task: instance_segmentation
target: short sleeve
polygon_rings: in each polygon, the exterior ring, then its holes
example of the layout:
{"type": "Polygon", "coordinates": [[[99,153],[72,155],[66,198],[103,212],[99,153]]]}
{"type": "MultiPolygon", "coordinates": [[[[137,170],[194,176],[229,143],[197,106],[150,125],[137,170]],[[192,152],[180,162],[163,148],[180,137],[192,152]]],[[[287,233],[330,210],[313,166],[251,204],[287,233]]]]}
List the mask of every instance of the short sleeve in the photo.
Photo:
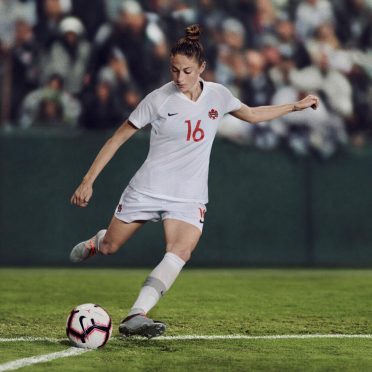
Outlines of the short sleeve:
{"type": "Polygon", "coordinates": [[[222,85],[220,85],[220,92],[222,95],[223,101],[225,105],[224,115],[225,114],[230,113],[230,112],[239,110],[240,109],[242,105],[241,101],[232,94],[231,91],[222,85]]]}
{"type": "Polygon", "coordinates": [[[156,103],[156,91],[153,91],[146,96],[138,105],[134,111],[131,114],[128,119],[132,124],[138,128],[142,128],[156,119],[158,115],[158,111],[156,103]]]}

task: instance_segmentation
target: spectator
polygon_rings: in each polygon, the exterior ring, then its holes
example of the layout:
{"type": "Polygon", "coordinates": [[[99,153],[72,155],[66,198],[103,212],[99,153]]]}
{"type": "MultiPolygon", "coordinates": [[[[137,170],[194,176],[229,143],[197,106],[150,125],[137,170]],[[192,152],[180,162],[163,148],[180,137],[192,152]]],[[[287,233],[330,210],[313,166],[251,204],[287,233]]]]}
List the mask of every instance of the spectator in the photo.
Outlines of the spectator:
{"type": "Polygon", "coordinates": [[[263,38],[261,47],[258,51],[261,53],[265,61],[266,67],[267,71],[268,70],[272,67],[276,66],[279,63],[280,59],[280,52],[278,46],[278,40],[275,35],[270,35],[268,34],[263,38]]]}
{"type": "MultiPolygon", "coordinates": [[[[328,113],[345,123],[351,135],[359,137],[371,133],[372,55],[372,0],[238,0],[231,2],[216,0],[185,1],[181,0],[0,0],[0,42],[1,121],[7,122],[11,113],[11,121],[20,121],[17,112],[21,102],[53,73],[58,71],[65,78],[65,89],[73,93],[85,106],[97,96],[96,87],[100,86],[100,98],[111,96],[102,107],[106,107],[111,100],[120,121],[129,114],[139,100],[150,90],[168,80],[168,44],[182,35],[185,26],[198,21],[204,29],[202,35],[208,63],[202,78],[222,83],[251,105],[269,105],[272,95],[280,91],[284,98],[290,88],[295,89],[297,96],[310,89],[321,93],[328,113]],[[33,37],[29,27],[34,27],[33,37]]],[[[269,149],[274,143],[271,127],[242,126],[241,122],[226,117],[223,131],[238,143],[250,143],[269,149]]],[[[49,127],[65,109],[51,99],[44,101],[39,116],[49,127]]],[[[295,137],[303,130],[298,128],[286,135],[295,137]]]]}
{"type": "Polygon", "coordinates": [[[336,24],[337,34],[345,47],[350,48],[363,48],[366,44],[364,39],[370,28],[372,18],[371,17],[372,10],[371,3],[365,0],[345,0],[343,1],[334,1],[334,7],[337,20],[336,24]]]}
{"type": "Polygon", "coordinates": [[[164,35],[156,21],[145,14],[140,4],[132,0],[128,0],[123,2],[116,22],[103,25],[98,32],[94,45],[94,54],[90,69],[90,75],[92,76],[107,62],[110,51],[116,47],[126,56],[132,77],[137,85],[139,85],[143,92],[147,92],[164,81],[165,73],[168,69],[166,61],[168,54],[166,39],[164,35]]]}
{"type": "Polygon", "coordinates": [[[64,78],[66,90],[78,97],[82,90],[88,62],[90,55],[90,44],[84,39],[84,28],[80,20],[74,17],[67,17],[59,24],[60,35],[60,39],[54,42],[49,52],[43,62],[43,77],[45,82],[46,77],[52,73],[58,73],[64,78]]]}
{"type": "MultiPolygon", "coordinates": [[[[265,106],[270,104],[271,98],[274,91],[274,87],[266,70],[266,61],[264,56],[261,52],[253,50],[248,50],[245,54],[247,69],[247,75],[244,79],[240,81],[241,97],[242,101],[252,107],[259,106],[265,106]]],[[[278,139],[274,132],[264,122],[250,128],[249,135],[251,143],[262,149],[271,149],[278,144],[278,139]]]]}
{"type": "Polygon", "coordinates": [[[285,16],[280,17],[276,24],[276,34],[278,38],[277,43],[277,47],[279,51],[282,55],[291,55],[294,61],[297,68],[303,68],[308,66],[312,63],[309,55],[303,43],[299,41],[295,33],[295,27],[292,21],[291,21],[285,16]]]}
{"type": "Polygon", "coordinates": [[[122,86],[118,96],[119,96],[119,106],[120,110],[121,120],[125,120],[137,106],[141,100],[142,97],[139,89],[133,84],[130,83],[122,86]]]}
{"type": "Polygon", "coordinates": [[[123,2],[123,0],[105,0],[106,10],[107,16],[108,14],[108,19],[110,22],[114,22],[116,20],[117,16],[117,15],[120,11],[120,8],[123,2]]]}
{"type": "Polygon", "coordinates": [[[295,57],[293,53],[294,52],[292,48],[280,48],[279,53],[279,57],[277,63],[273,66],[272,66],[268,72],[270,78],[276,90],[284,86],[290,85],[290,81],[289,78],[290,72],[296,68],[295,57]]]}
{"type": "Polygon", "coordinates": [[[260,48],[262,45],[263,38],[268,35],[275,35],[276,18],[277,19],[276,11],[272,4],[271,0],[255,0],[256,10],[253,19],[253,25],[252,44],[250,39],[249,45],[256,48],[260,48]]]}
{"type": "Polygon", "coordinates": [[[215,38],[217,35],[217,31],[219,27],[222,23],[226,15],[218,6],[218,4],[216,4],[216,0],[200,0],[200,8],[198,12],[198,21],[204,28],[204,30],[208,30],[215,38]]]}
{"type": "Polygon", "coordinates": [[[200,0],[200,7],[197,13],[197,21],[203,28],[203,33],[201,36],[201,41],[204,48],[205,55],[208,62],[207,67],[203,75],[206,80],[213,81],[217,81],[214,72],[216,68],[216,64],[218,52],[219,28],[225,18],[227,17],[225,12],[218,6],[217,0],[200,0]]]}
{"type": "Polygon", "coordinates": [[[313,60],[316,60],[322,53],[326,54],[329,61],[330,67],[334,68],[345,73],[349,73],[352,67],[352,55],[347,51],[341,48],[341,44],[336,35],[333,24],[329,23],[325,23],[320,25],[319,25],[317,29],[315,30],[314,37],[309,39],[306,43],[306,47],[313,60]]]}
{"type": "MultiPolygon", "coordinates": [[[[296,112],[286,116],[285,120],[279,119],[274,120],[269,124],[273,131],[283,138],[290,148],[300,155],[308,155],[313,151],[322,157],[326,158],[334,154],[340,146],[346,143],[347,139],[345,129],[342,121],[339,116],[328,110],[326,105],[323,102],[316,111],[308,111],[296,112]]],[[[294,98],[300,99],[308,94],[308,92],[302,91],[292,86],[282,86],[274,95],[271,104],[283,104],[294,98]]]]}
{"type": "MultiPolygon", "coordinates": [[[[110,55],[109,62],[106,66],[101,69],[98,75],[99,81],[105,81],[111,86],[111,93],[118,102],[118,104],[120,115],[120,120],[125,120],[136,107],[142,97],[141,91],[131,79],[127,62],[125,57],[119,49],[115,48],[110,55]]],[[[88,96],[91,94],[88,91],[88,96]]]]}
{"type": "Polygon", "coordinates": [[[38,16],[38,20],[35,27],[35,32],[36,38],[41,45],[44,51],[49,51],[49,49],[55,40],[56,41],[59,37],[60,33],[59,24],[65,15],[69,12],[71,7],[69,3],[66,3],[62,0],[37,0],[38,16]]]}
{"type": "Polygon", "coordinates": [[[335,69],[330,66],[327,54],[322,53],[314,59],[314,65],[301,70],[293,71],[291,72],[290,77],[291,83],[301,91],[319,91],[324,94],[325,102],[331,110],[339,115],[344,119],[348,119],[352,116],[353,112],[352,92],[350,83],[345,76],[335,69]]]}
{"type": "Polygon", "coordinates": [[[40,101],[39,109],[36,114],[35,121],[35,126],[46,127],[57,127],[62,125],[63,117],[63,109],[61,103],[56,95],[52,95],[44,98],[40,101]]]}
{"type": "Polygon", "coordinates": [[[223,84],[233,90],[237,90],[236,81],[236,75],[243,76],[246,74],[246,68],[243,55],[243,49],[245,46],[245,30],[241,22],[233,18],[228,18],[222,23],[221,41],[218,47],[218,54],[215,73],[216,78],[216,82],[223,84]]]}
{"type": "Polygon", "coordinates": [[[248,74],[246,78],[240,82],[241,92],[241,100],[250,106],[262,106],[267,105],[270,103],[274,88],[266,69],[266,62],[262,53],[253,50],[249,50],[245,53],[248,74]]]}
{"type": "Polygon", "coordinates": [[[63,88],[63,80],[60,75],[54,74],[49,79],[46,85],[29,93],[25,98],[22,104],[19,122],[19,126],[25,129],[32,127],[43,125],[50,126],[59,126],[69,128],[76,127],[78,123],[78,119],[81,111],[80,103],[67,92],[63,88]]]}
{"type": "Polygon", "coordinates": [[[302,0],[298,6],[296,13],[295,25],[297,34],[301,40],[305,40],[309,37],[312,37],[317,27],[322,24],[326,22],[331,22],[335,19],[333,11],[331,4],[328,0],[302,0]]]}
{"type": "Polygon", "coordinates": [[[183,36],[183,32],[184,28],[191,23],[195,23],[198,17],[198,13],[195,9],[190,6],[190,4],[180,0],[175,1],[158,3],[155,9],[159,10],[161,12],[155,14],[163,14],[162,24],[166,32],[168,39],[169,44],[175,43],[178,38],[183,36]]]}
{"type": "Polygon", "coordinates": [[[103,0],[74,0],[72,3],[71,15],[81,20],[83,24],[86,31],[86,36],[88,40],[93,41],[97,31],[98,31],[99,27],[107,21],[105,1],[103,0]],[[88,11],[88,9],[94,9],[94,11],[88,11]]]}
{"type": "Polygon", "coordinates": [[[32,27],[26,20],[19,19],[15,23],[15,35],[14,44],[11,50],[11,77],[12,81],[11,94],[11,100],[10,119],[15,123],[18,119],[18,114],[20,106],[26,94],[38,87],[39,81],[39,64],[40,52],[39,47],[34,38],[32,27]]]}
{"type": "Polygon", "coordinates": [[[360,49],[369,52],[371,55],[372,45],[372,6],[371,4],[371,8],[369,11],[369,22],[365,30],[363,31],[360,43],[360,49]]]}
{"type": "Polygon", "coordinates": [[[353,136],[358,135],[363,132],[372,135],[372,129],[372,79],[359,65],[354,65],[348,77],[352,87],[353,97],[354,115],[348,129],[353,136]]]}
{"type": "Polygon", "coordinates": [[[258,48],[258,45],[256,43],[256,38],[255,34],[257,27],[257,21],[255,18],[257,11],[256,0],[239,0],[235,4],[231,2],[225,5],[226,12],[228,13],[229,17],[236,19],[240,21],[244,28],[245,40],[245,44],[250,48],[258,48]]]}
{"type": "Polygon", "coordinates": [[[108,129],[116,127],[121,124],[121,119],[120,113],[115,96],[114,96],[112,87],[109,81],[101,80],[97,82],[97,84],[93,92],[85,98],[83,106],[83,114],[81,120],[81,125],[86,128],[91,129],[108,129]]]}
{"type": "Polygon", "coordinates": [[[16,21],[21,19],[29,24],[33,26],[36,21],[36,11],[34,2],[31,0],[0,0],[0,44],[2,44],[4,48],[8,48],[12,46],[14,42],[15,31],[15,27],[16,21]]]}
{"type": "Polygon", "coordinates": [[[125,56],[118,48],[114,48],[109,55],[108,64],[103,67],[98,73],[98,77],[100,80],[104,80],[110,83],[115,94],[119,94],[123,86],[126,86],[131,80],[128,64],[125,56]]]}

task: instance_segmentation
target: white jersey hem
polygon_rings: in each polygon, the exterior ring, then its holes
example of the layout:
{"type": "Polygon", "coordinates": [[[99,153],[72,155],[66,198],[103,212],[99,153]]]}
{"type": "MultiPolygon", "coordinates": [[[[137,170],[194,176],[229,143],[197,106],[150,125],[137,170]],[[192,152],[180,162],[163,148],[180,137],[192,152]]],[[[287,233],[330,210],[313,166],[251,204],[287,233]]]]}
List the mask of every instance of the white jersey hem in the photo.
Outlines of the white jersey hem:
{"type": "Polygon", "coordinates": [[[140,189],[136,187],[131,184],[129,184],[130,187],[136,191],[145,195],[156,198],[165,200],[178,202],[195,203],[199,203],[206,204],[208,203],[208,199],[205,200],[201,199],[191,199],[175,197],[167,195],[161,194],[151,193],[140,189]]]}

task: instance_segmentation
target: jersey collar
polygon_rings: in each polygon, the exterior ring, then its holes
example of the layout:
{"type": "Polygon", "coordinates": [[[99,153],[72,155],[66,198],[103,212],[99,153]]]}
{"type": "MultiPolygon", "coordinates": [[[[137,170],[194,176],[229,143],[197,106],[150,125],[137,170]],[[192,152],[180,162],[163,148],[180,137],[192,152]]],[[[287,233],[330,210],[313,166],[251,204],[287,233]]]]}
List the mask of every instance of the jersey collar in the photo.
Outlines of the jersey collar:
{"type": "Polygon", "coordinates": [[[200,81],[198,82],[202,84],[202,91],[200,95],[196,101],[194,101],[188,98],[186,95],[179,91],[179,90],[174,82],[173,83],[174,86],[176,90],[176,94],[183,99],[193,104],[198,104],[205,95],[206,93],[206,89],[207,89],[205,81],[201,78],[198,80],[200,81]]]}

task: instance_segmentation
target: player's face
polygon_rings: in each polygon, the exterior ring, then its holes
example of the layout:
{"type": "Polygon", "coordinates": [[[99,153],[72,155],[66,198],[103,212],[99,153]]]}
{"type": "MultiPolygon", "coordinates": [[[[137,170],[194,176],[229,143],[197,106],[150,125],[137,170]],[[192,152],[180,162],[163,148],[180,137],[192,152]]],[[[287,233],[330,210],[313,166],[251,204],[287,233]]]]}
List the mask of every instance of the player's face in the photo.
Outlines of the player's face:
{"type": "Polygon", "coordinates": [[[190,58],[181,54],[177,54],[171,57],[170,62],[170,68],[173,82],[175,83],[180,91],[185,94],[192,93],[198,88],[198,82],[201,74],[205,68],[205,61],[201,66],[196,59],[192,57],[190,58]]]}

